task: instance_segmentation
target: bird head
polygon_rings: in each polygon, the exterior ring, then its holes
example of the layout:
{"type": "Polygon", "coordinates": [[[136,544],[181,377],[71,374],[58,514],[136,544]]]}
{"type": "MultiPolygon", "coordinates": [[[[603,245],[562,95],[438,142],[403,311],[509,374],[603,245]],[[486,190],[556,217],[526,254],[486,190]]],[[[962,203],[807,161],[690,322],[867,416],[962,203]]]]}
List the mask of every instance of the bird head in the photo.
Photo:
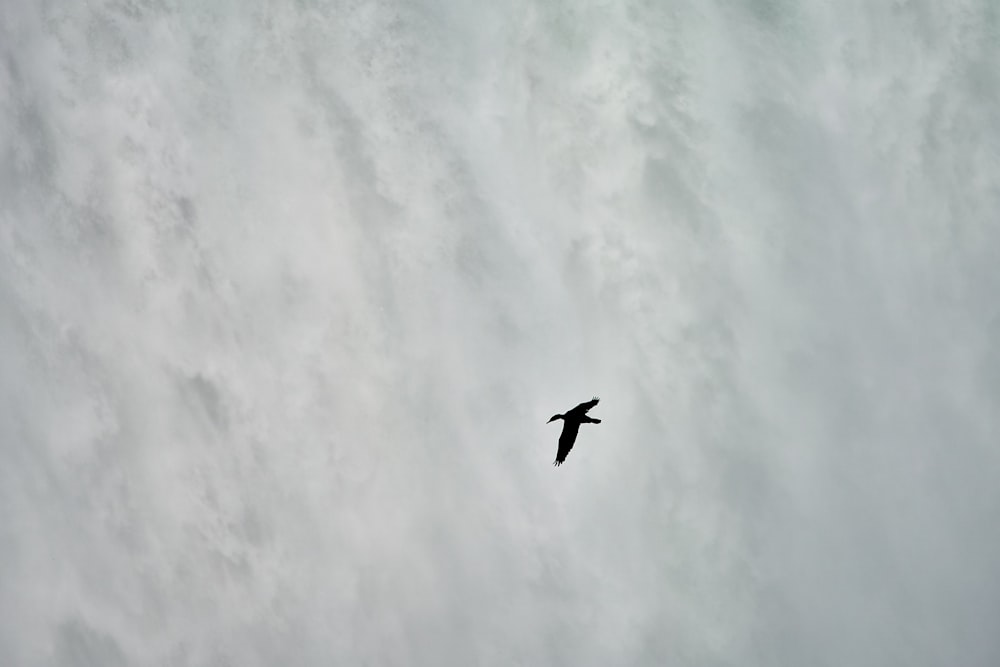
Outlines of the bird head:
{"type": "Polygon", "coordinates": [[[561,414],[556,414],[549,419],[547,423],[551,423],[551,422],[559,419],[563,419],[565,417],[561,414]]]}

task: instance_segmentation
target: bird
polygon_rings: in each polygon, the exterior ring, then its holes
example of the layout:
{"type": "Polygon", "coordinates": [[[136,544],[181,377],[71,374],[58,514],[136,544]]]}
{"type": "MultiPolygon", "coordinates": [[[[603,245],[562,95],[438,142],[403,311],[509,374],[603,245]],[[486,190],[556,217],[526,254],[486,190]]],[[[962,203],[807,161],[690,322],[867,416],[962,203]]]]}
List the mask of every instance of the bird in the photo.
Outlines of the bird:
{"type": "Polygon", "coordinates": [[[599,403],[599,398],[595,397],[588,401],[580,404],[563,414],[557,414],[551,417],[547,423],[560,419],[565,422],[559,439],[557,455],[553,465],[560,466],[565,460],[573,446],[577,437],[580,424],[585,423],[601,423],[600,419],[589,417],[586,413],[599,403]]]}

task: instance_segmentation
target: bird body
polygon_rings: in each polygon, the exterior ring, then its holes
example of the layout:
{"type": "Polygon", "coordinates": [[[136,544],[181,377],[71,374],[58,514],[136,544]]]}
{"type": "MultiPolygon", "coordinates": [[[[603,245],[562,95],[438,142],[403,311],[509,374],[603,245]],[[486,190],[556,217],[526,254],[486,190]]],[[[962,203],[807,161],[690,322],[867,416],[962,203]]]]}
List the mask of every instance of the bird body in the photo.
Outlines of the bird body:
{"type": "Polygon", "coordinates": [[[599,403],[599,398],[595,397],[592,400],[578,405],[564,414],[557,414],[550,418],[549,423],[559,419],[564,421],[563,429],[560,436],[556,458],[553,465],[558,466],[562,464],[575,443],[581,423],[601,423],[600,419],[589,417],[586,413],[599,403]]]}

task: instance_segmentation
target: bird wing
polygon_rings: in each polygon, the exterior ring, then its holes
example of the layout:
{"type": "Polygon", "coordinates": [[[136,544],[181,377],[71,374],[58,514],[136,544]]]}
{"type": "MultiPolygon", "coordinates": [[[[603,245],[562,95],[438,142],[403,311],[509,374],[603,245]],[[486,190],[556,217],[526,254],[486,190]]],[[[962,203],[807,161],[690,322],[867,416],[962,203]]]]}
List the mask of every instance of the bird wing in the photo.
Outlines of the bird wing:
{"type": "Polygon", "coordinates": [[[593,399],[587,402],[582,403],[575,407],[571,412],[578,412],[582,414],[585,414],[591,409],[598,404],[600,399],[598,397],[594,397],[593,399]]]}
{"type": "Polygon", "coordinates": [[[555,464],[560,464],[564,461],[574,444],[579,430],[579,422],[571,421],[564,421],[564,425],[559,439],[558,448],[555,464]]]}

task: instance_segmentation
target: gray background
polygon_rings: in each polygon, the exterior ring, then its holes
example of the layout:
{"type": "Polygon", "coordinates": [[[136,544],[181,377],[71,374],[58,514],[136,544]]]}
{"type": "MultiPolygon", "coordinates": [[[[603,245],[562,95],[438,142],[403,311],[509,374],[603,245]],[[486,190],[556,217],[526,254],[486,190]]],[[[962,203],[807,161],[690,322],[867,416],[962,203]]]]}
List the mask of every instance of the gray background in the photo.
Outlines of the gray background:
{"type": "Polygon", "coordinates": [[[15,666],[495,665],[984,666],[1000,665],[1000,357],[1000,9],[989,1],[476,1],[96,0],[88,3],[5,0],[0,10],[0,664],[15,666]],[[560,425],[544,421],[596,393],[603,399],[564,468],[551,468],[560,425]]]}

